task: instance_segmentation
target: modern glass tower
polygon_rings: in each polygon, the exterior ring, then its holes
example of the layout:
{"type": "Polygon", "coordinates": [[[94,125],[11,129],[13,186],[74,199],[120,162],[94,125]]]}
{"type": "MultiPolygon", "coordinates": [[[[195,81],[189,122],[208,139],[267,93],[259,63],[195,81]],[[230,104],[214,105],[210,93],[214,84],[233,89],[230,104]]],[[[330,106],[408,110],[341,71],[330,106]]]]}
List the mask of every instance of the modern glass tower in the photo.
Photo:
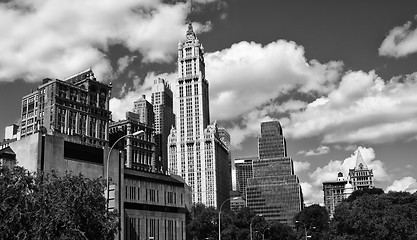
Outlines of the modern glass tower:
{"type": "Polygon", "coordinates": [[[193,203],[202,203],[208,206],[218,207],[225,200],[229,198],[230,184],[230,161],[228,137],[224,130],[219,131],[216,123],[209,125],[209,105],[208,82],[205,76],[204,48],[197,38],[190,22],[186,36],[186,40],[178,43],[178,77],[176,86],[177,96],[176,127],[172,129],[168,138],[168,172],[180,175],[192,189],[193,196],[192,197],[193,203]]]}
{"type": "Polygon", "coordinates": [[[258,214],[262,214],[265,219],[269,221],[277,221],[290,226],[294,225],[293,220],[294,216],[303,209],[303,199],[301,187],[299,183],[298,177],[294,174],[294,170],[292,158],[287,156],[287,152],[285,139],[283,135],[281,126],[278,121],[272,121],[261,123],[261,136],[258,141],[259,145],[259,160],[253,162],[253,178],[247,179],[247,206],[253,210],[258,214]]]}

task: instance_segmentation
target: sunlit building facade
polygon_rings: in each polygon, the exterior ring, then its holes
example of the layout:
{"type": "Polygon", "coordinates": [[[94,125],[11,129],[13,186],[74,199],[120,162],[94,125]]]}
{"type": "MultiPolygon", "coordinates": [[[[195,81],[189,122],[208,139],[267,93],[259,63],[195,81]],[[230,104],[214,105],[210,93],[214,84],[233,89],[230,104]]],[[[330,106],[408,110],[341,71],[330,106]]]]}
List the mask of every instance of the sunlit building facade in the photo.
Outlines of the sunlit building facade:
{"type": "Polygon", "coordinates": [[[168,169],[170,173],[179,174],[192,189],[192,197],[193,203],[202,203],[208,206],[219,207],[222,202],[229,198],[231,187],[230,166],[230,156],[227,138],[224,130],[220,131],[216,123],[209,125],[209,105],[208,82],[205,76],[204,48],[197,38],[190,22],[186,36],[186,40],[179,43],[178,48],[178,76],[176,89],[177,93],[177,105],[178,109],[175,122],[176,128],[172,129],[168,138],[168,169]]]}
{"type": "Polygon", "coordinates": [[[111,86],[107,84],[97,81],[92,70],[89,69],[62,80],[56,79],[44,79],[42,84],[38,86],[37,90],[27,95],[22,98],[20,136],[25,137],[41,130],[41,128],[47,133],[57,132],[68,135],[78,136],[83,143],[99,146],[106,146],[108,143],[108,126],[110,118],[109,103],[111,86]]]}
{"type": "Polygon", "coordinates": [[[357,150],[357,157],[355,166],[353,169],[349,169],[349,178],[353,187],[354,190],[362,190],[368,188],[372,188],[374,187],[373,170],[368,168],[359,150],[357,150]]]}

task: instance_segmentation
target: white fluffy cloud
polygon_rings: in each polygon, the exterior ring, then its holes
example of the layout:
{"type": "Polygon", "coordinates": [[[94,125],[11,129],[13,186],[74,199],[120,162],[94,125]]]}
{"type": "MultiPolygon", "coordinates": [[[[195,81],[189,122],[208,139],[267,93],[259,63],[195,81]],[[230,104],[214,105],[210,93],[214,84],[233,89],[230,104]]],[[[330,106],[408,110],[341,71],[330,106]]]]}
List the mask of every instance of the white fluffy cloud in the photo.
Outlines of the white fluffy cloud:
{"type": "Polygon", "coordinates": [[[210,98],[211,114],[213,119],[224,120],[232,120],[288,92],[294,90],[305,93],[312,92],[326,93],[332,89],[335,81],[338,79],[342,66],[342,62],[331,62],[322,64],[315,60],[307,61],[304,55],[304,48],[293,42],[289,42],[284,40],[279,40],[264,46],[253,42],[242,42],[234,44],[229,48],[219,51],[211,53],[207,53],[205,58],[207,67],[206,72],[208,81],[210,82],[210,98]]]}
{"type": "Polygon", "coordinates": [[[343,76],[339,86],[326,96],[324,96],[307,105],[305,109],[292,113],[287,121],[283,122],[284,127],[288,137],[297,138],[302,138],[316,136],[323,136],[323,143],[383,143],[414,138],[417,134],[417,95],[417,73],[403,77],[402,79],[395,78],[388,82],[385,82],[376,75],[374,71],[367,73],[359,71],[357,72],[349,72],[343,76]]]}
{"type": "MultiPolygon", "coordinates": [[[[322,167],[317,167],[313,172],[309,174],[309,183],[307,187],[306,184],[302,185],[304,191],[304,187],[309,189],[307,192],[303,192],[306,204],[318,203],[322,203],[323,199],[322,184],[327,181],[333,181],[337,180],[337,173],[342,172],[347,178],[349,170],[355,166],[357,157],[357,150],[351,156],[343,160],[331,160],[326,166],[322,167]]],[[[379,184],[389,181],[389,176],[385,168],[384,163],[380,160],[375,159],[375,153],[373,148],[358,147],[358,149],[361,153],[366,164],[369,168],[373,169],[375,185],[378,187],[378,183],[379,184]]]]}
{"type": "MultiPolygon", "coordinates": [[[[406,56],[413,53],[417,53],[417,30],[415,22],[413,27],[413,21],[409,21],[402,26],[398,26],[393,28],[386,37],[383,41],[379,49],[379,54],[385,56],[390,56],[398,58],[406,56]]],[[[415,18],[417,19],[417,15],[415,18]]]]}
{"type": "Polygon", "coordinates": [[[328,146],[324,146],[322,145],[315,149],[311,149],[307,151],[300,151],[296,154],[304,154],[306,156],[310,156],[321,155],[326,154],[330,152],[330,148],[328,146]]]}
{"type": "MultiPolygon", "coordinates": [[[[22,0],[5,3],[0,3],[0,30],[3,34],[0,40],[0,81],[12,81],[17,78],[23,78],[28,81],[38,81],[44,77],[51,77],[64,78],[91,66],[100,80],[107,77],[112,76],[113,70],[107,55],[108,48],[115,44],[121,44],[133,51],[139,51],[143,57],[143,61],[152,62],[164,62],[172,60],[178,41],[184,37],[186,29],[185,21],[189,10],[189,3],[176,2],[175,4],[167,4],[157,0],[123,0],[116,3],[108,0],[100,1],[99,5],[95,0],[81,0],[65,1],[43,0],[37,1],[22,0]]],[[[195,32],[206,31],[210,29],[194,22],[195,32]]]]}
{"type": "Polygon", "coordinates": [[[399,180],[395,180],[392,185],[388,186],[386,189],[386,191],[406,191],[412,193],[416,192],[417,190],[417,180],[412,177],[408,176],[399,180]]]}
{"type": "Polygon", "coordinates": [[[311,165],[311,163],[307,162],[293,161],[294,167],[294,171],[296,176],[297,175],[301,172],[305,171],[309,169],[311,165]]]}

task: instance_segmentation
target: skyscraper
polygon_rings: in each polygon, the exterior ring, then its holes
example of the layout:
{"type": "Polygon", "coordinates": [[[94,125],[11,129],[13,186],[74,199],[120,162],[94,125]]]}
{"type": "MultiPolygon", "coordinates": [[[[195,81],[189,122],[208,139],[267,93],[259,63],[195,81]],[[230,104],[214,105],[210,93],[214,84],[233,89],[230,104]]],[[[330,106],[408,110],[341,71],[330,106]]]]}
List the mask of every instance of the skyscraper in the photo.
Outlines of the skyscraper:
{"type": "Polygon", "coordinates": [[[146,100],[146,96],[144,95],[142,95],[142,97],[134,102],[134,113],[138,114],[139,116],[139,122],[143,123],[148,126],[152,126],[153,128],[154,122],[154,115],[153,108],[152,104],[148,101],[146,100]]]}
{"type": "Polygon", "coordinates": [[[252,157],[241,157],[235,158],[234,162],[236,174],[236,190],[240,192],[243,196],[246,196],[247,180],[247,179],[252,178],[253,178],[253,161],[259,160],[258,159],[257,155],[252,157]]]}
{"type": "Polygon", "coordinates": [[[287,154],[285,139],[282,132],[282,129],[278,121],[272,121],[261,123],[261,136],[259,139],[259,160],[253,162],[253,178],[247,179],[247,206],[253,210],[258,214],[262,214],[265,219],[269,221],[278,221],[293,227],[293,219],[296,214],[302,210],[303,206],[303,199],[301,187],[298,178],[294,173],[293,161],[287,154]]]}
{"type": "Polygon", "coordinates": [[[161,78],[157,78],[159,79],[154,80],[154,84],[152,87],[152,91],[151,102],[153,106],[153,110],[155,118],[155,131],[156,153],[156,166],[158,170],[167,171],[168,169],[167,142],[168,136],[172,127],[174,126],[175,118],[173,111],[173,92],[171,91],[169,83],[161,78]]]}
{"type": "Polygon", "coordinates": [[[367,188],[372,188],[374,187],[373,174],[373,170],[368,168],[358,148],[357,153],[357,157],[355,166],[353,169],[349,169],[349,177],[352,184],[354,190],[361,190],[367,188]]]}
{"type": "Polygon", "coordinates": [[[218,207],[225,200],[229,198],[230,184],[230,159],[227,136],[223,131],[220,133],[216,123],[209,125],[209,105],[208,82],[205,77],[204,49],[196,36],[190,22],[186,36],[186,40],[178,43],[178,76],[176,88],[178,92],[177,99],[179,108],[177,112],[176,121],[176,128],[171,130],[168,140],[168,163],[170,172],[180,175],[192,189],[192,199],[194,203],[202,203],[208,206],[218,207]]]}

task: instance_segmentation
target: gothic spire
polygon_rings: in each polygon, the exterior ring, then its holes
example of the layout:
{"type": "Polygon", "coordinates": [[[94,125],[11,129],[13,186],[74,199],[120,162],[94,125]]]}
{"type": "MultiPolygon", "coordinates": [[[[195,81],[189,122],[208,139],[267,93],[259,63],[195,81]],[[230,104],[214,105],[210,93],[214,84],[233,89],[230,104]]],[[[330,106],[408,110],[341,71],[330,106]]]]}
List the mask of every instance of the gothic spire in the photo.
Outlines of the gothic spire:
{"type": "Polygon", "coordinates": [[[355,169],[367,169],[367,167],[361,154],[359,149],[357,150],[358,152],[356,162],[355,169]]]}
{"type": "Polygon", "coordinates": [[[186,33],[187,40],[188,39],[195,39],[195,37],[196,37],[194,32],[193,29],[192,23],[191,20],[188,24],[188,29],[186,33]]]}

